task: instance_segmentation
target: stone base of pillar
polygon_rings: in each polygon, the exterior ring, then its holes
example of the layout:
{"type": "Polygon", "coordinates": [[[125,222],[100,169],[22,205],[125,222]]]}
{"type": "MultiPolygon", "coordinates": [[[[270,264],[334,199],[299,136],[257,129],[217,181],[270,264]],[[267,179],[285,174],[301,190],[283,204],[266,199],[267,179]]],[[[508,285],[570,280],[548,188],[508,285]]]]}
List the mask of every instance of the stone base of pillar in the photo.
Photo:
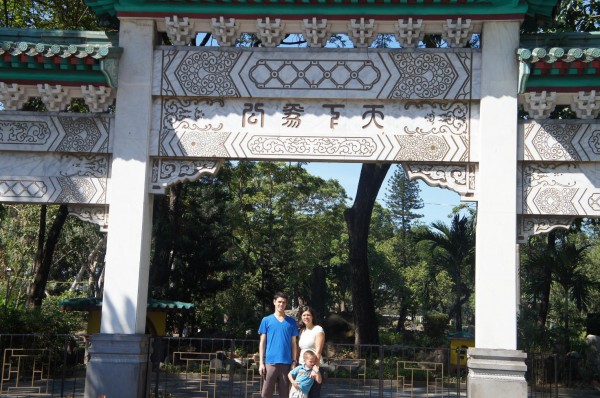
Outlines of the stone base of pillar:
{"type": "Polygon", "coordinates": [[[91,336],[90,343],[88,350],[90,357],[86,371],[85,398],[112,397],[125,397],[140,398],[145,397],[148,390],[148,374],[149,347],[150,335],[96,334],[91,336]]]}
{"type": "Polygon", "coordinates": [[[527,383],[525,379],[525,373],[527,369],[525,362],[527,356],[524,352],[516,350],[487,349],[479,348],[469,348],[467,353],[468,357],[467,365],[469,370],[467,381],[468,398],[495,398],[499,397],[514,398],[527,398],[527,383]]]}

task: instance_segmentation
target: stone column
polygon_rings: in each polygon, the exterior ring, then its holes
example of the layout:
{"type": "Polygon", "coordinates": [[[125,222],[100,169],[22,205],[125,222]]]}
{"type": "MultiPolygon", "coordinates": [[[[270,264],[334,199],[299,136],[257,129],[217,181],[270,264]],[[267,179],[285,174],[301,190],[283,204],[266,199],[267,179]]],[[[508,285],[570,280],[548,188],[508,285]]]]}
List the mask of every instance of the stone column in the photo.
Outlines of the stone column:
{"type": "Polygon", "coordinates": [[[475,287],[476,314],[475,348],[468,351],[468,385],[469,397],[526,397],[527,389],[525,378],[525,354],[516,350],[518,287],[516,244],[517,176],[517,90],[518,68],[515,56],[519,41],[519,22],[487,22],[483,24],[482,41],[482,53],[480,135],[480,150],[478,184],[477,190],[478,198],[475,287]]]}
{"type": "Polygon", "coordinates": [[[121,19],[119,45],[123,50],[119,65],[119,85],[116,105],[115,134],[113,141],[113,156],[108,190],[109,220],[101,327],[101,334],[91,336],[90,361],[87,367],[85,397],[95,398],[102,395],[109,397],[144,397],[146,393],[146,379],[148,355],[148,337],[144,335],[145,331],[152,219],[152,196],[148,191],[148,184],[151,167],[149,160],[150,131],[152,98],[151,94],[155,30],[154,21],[121,19]]]}

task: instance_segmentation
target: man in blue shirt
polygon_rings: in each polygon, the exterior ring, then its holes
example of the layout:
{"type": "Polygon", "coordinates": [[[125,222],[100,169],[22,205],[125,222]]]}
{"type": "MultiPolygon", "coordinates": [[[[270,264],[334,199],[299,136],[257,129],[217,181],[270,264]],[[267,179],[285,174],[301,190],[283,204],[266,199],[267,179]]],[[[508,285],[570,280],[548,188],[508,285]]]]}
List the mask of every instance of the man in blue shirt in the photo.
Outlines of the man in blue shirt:
{"type": "Polygon", "coordinates": [[[259,374],[265,378],[261,394],[263,398],[272,398],[275,386],[277,383],[279,398],[288,398],[289,394],[290,384],[288,377],[288,373],[292,364],[296,365],[298,328],[295,321],[292,317],[286,316],[285,311],[287,304],[287,295],[281,292],[277,292],[274,296],[273,302],[275,309],[273,314],[263,318],[259,328],[260,339],[259,348],[259,374]]]}

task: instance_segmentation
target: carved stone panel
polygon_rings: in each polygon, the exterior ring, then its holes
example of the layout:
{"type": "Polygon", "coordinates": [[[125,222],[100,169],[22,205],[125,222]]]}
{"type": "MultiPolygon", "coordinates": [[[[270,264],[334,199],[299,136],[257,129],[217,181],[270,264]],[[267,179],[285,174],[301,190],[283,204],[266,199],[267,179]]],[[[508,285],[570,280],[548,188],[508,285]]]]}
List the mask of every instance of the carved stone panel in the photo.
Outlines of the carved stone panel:
{"type": "Polygon", "coordinates": [[[17,151],[71,152],[90,153],[96,152],[103,153],[110,152],[109,141],[109,136],[114,124],[114,115],[97,115],[66,113],[56,113],[18,112],[6,111],[0,113],[0,150],[17,151]]]}
{"type": "Polygon", "coordinates": [[[98,154],[83,154],[35,153],[7,152],[0,155],[0,175],[9,176],[80,177],[108,178],[108,174],[110,159],[110,155],[98,154]]]}
{"type": "Polygon", "coordinates": [[[520,179],[519,183],[522,187],[522,214],[573,216],[589,216],[596,217],[600,216],[600,169],[597,163],[529,163],[520,166],[520,179]]]}
{"type": "Polygon", "coordinates": [[[40,203],[38,204],[51,203],[98,204],[106,204],[106,178],[82,177],[28,177],[0,176],[0,202],[40,203]]]}
{"type": "Polygon", "coordinates": [[[520,151],[522,160],[533,161],[571,162],[576,161],[600,161],[600,123],[596,121],[576,120],[547,120],[542,122],[532,121],[521,124],[519,130],[523,137],[520,151]]]}
{"type": "Polygon", "coordinates": [[[301,99],[283,100],[190,99],[160,98],[154,102],[152,129],[153,156],[207,158],[306,160],[360,162],[364,161],[469,162],[470,137],[473,121],[478,119],[478,105],[467,102],[397,102],[342,100],[326,100],[320,101],[301,99]]]}
{"type": "Polygon", "coordinates": [[[289,49],[193,48],[184,50],[163,47],[155,51],[154,58],[155,65],[153,95],[172,96],[279,98],[382,99],[455,99],[466,100],[479,98],[479,90],[481,57],[479,50],[465,49],[394,49],[357,49],[340,51],[333,49],[289,49]]]}

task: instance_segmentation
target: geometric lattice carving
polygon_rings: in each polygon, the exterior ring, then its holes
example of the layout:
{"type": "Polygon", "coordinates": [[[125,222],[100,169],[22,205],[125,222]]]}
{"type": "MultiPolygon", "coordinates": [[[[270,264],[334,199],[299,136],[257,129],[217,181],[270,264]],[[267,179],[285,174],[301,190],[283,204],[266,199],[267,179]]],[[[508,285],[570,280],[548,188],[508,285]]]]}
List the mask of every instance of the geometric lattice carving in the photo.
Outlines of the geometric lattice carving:
{"type": "Polygon", "coordinates": [[[61,85],[51,86],[48,84],[38,84],[37,87],[42,101],[48,110],[49,111],[60,111],[64,110],[70,103],[71,99],[63,89],[61,85]]]}
{"type": "Polygon", "coordinates": [[[113,103],[115,96],[113,89],[103,86],[95,87],[91,85],[87,86],[81,86],[83,97],[91,112],[106,112],[113,103]]]}
{"type": "Polygon", "coordinates": [[[4,202],[51,203],[97,204],[106,204],[106,178],[84,177],[28,177],[0,177],[0,200],[4,202]]]}
{"type": "Polygon", "coordinates": [[[188,17],[184,17],[180,19],[178,16],[174,15],[171,20],[171,17],[165,17],[166,33],[170,40],[173,45],[185,45],[189,44],[194,37],[196,33],[191,31],[188,17]]]}
{"type": "Polygon", "coordinates": [[[276,19],[273,23],[270,18],[266,17],[265,19],[257,19],[256,27],[257,35],[260,39],[262,43],[265,47],[275,47],[280,44],[281,40],[283,40],[285,35],[284,28],[284,24],[282,24],[280,19],[276,19]]]}
{"type": "Polygon", "coordinates": [[[5,84],[4,82],[0,82],[0,101],[4,106],[4,110],[20,110],[29,98],[25,95],[25,90],[17,84],[13,83],[9,85],[5,84]]]}
{"type": "Polygon", "coordinates": [[[529,116],[535,119],[547,119],[550,115],[554,108],[556,99],[556,92],[551,92],[549,95],[545,90],[540,93],[535,93],[533,92],[525,93],[525,103],[523,104],[525,111],[529,113],[529,116]]]}
{"type": "Polygon", "coordinates": [[[178,182],[194,181],[205,175],[215,175],[223,163],[223,160],[184,160],[162,159],[153,160],[151,183],[150,181],[150,192],[156,194],[164,194],[167,187],[178,182]]]}
{"type": "Polygon", "coordinates": [[[596,119],[600,110],[600,95],[596,95],[596,91],[592,90],[589,94],[581,91],[577,94],[573,96],[573,99],[571,103],[571,110],[575,112],[580,119],[596,119]]]}
{"type": "Polygon", "coordinates": [[[416,22],[414,22],[412,17],[407,20],[399,19],[395,26],[396,26],[397,32],[396,37],[401,47],[409,48],[410,47],[416,47],[423,38],[424,36],[423,24],[423,20],[418,18],[416,22]]]}
{"type": "Polygon", "coordinates": [[[468,201],[476,200],[475,194],[476,188],[476,179],[477,169],[476,165],[470,164],[440,165],[438,164],[430,165],[419,163],[404,163],[403,166],[410,180],[420,178],[430,186],[445,188],[456,192],[461,196],[461,200],[468,201]]]}
{"type": "Polygon", "coordinates": [[[472,34],[472,28],[471,19],[467,19],[463,22],[462,18],[458,18],[455,22],[450,19],[447,19],[443,26],[442,37],[450,47],[464,47],[468,42],[472,34]]]}
{"type": "Polygon", "coordinates": [[[520,215],[522,216],[518,216],[518,232],[517,237],[518,243],[526,243],[529,237],[539,234],[546,233],[558,228],[569,229],[571,224],[576,219],[573,217],[533,217],[520,215]]]}
{"type": "Polygon", "coordinates": [[[374,19],[370,19],[366,23],[364,18],[360,18],[360,22],[355,19],[351,19],[348,25],[349,37],[353,42],[355,47],[359,48],[362,47],[368,47],[375,38],[376,34],[375,30],[376,26],[374,19]]]}
{"type": "Polygon", "coordinates": [[[315,16],[311,19],[303,19],[303,36],[307,43],[308,47],[322,47],[326,44],[330,37],[329,26],[327,19],[317,19],[315,16]]]}
{"type": "Polygon", "coordinates": [[[238,31],[239,25],[234,18],[229,18],[227,22],[222,15],[218,20],[216,18],[212,18],[211,25],[213,37],[215,38],[220,46],[230,46],[234,45],[239,35],[238,31]]]}
{"type": "Polygon", "coordinates": [[[478,99],[480,95],[478,70],[481,60],[480,54],[465,50],[440,51],[433,49],[426,49],[416,52],[381,49],[371,49],[368,53],[360,49],[348,50],[343,53],[332,51],[313,52],[308,59],[305,51],[290,51],[274,48],[269,51],[255,51],[239,48],[211,48],[179,47],[174,50],[156,50],[154,60],[159,65],[164,65],[162,72],[157,74],[153,87],[153,95],[175,96],[283,98],[348,99],[439,99],[478,99]]]}
{"type": "Polygon", "coordinates": [[[95,224],[99,226],[101,232],[107,232],[108,225],[109,207],[105,205],[101,206],[89,206],[69,205],[68,208],[70,216],[74,216],[78,218],[83,221],[89,222],[95,224]]]}

